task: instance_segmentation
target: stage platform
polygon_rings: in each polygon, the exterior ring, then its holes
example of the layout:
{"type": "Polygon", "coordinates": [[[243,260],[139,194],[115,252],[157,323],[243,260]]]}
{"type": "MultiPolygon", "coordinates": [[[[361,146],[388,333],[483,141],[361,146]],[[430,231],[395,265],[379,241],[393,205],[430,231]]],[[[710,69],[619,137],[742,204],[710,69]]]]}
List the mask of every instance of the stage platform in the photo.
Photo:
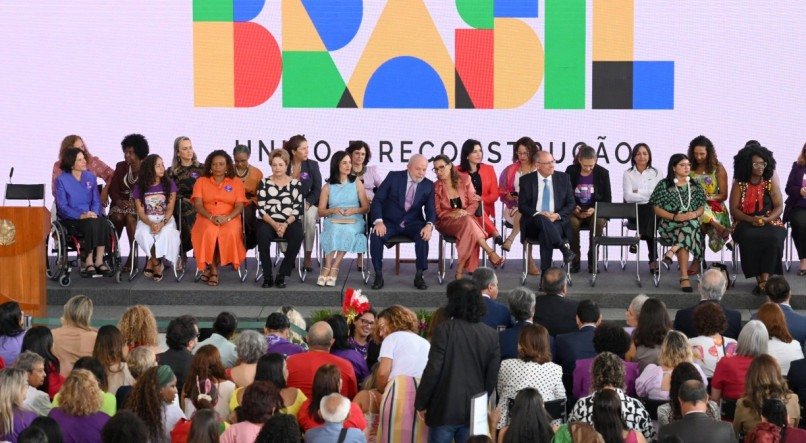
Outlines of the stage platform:
{"type": "MultiPolygon", "coordinates": [[[[150,305],[160,323],[182,314],[194,314],[203,321],[210,321],[221,310],[230,310],[243,320],[258,322],[265,320],[266,315],[284,305],[296,306],[307,318],[312,312],[323,309],[339,310],[341,302],[341,287],[347,274],[348,260],[342,267],[337,287],[320,287],[315,284],[319,269],[316,265],[303,284],[295,274],[286,280],[288,286],[284,289],[262,289],[254,280],[254,261],[249,259],[250,272],[245,283],[238,282],[237,273],[228,268],[220,272],[221,279],[219,287],[210,287],[203,283],[193,281],[193,274],[189,272],[181,282],[176,282],[171,271],[167,269],[165,278],[159,284],[140,275],[131,282],[125,278],[117,285],[110,279],[83,279],[74,271],[71,285],[65,288],[52,281],[48,282],[48,316],[52,322],[60,317],[63,305],[72,295],[83,294],[91,297],[95,305],[94,320],[100,322],[116,321],[127,307],[136,304],[150,305]]],[[[639,293],[661,298],[672,312],[691,305],[699,299],[696,290],[697,280],[691,279],[696,292],[688,295],[680,291],[676,273],[663,274],[659,287],[654,286],[646,264],[642,264],[640,272],[642,286],[638,287],[635,281],[634,263],[630,263],[624,271],[617,262],[610,262],[609,271],[599,273],[595,287],[590,286],[590,276],[583,261],[581,273],[573,274],[569,297],[575,299],[593,299],[603,309],[603,317],[608,320],[624,320],[624,310],[634,296],[639,293]]],[[[431,265],[425,275],[428,290],[416,290],[412,284],[414,270],[412,264],[402,264],[400,275],[394,275],[394,262],[388,259],[384,264],[385,287],[376,292],[362,282],[360,273],[353,267],[348,278],[347,287],[361,288],[376,307],[384,307],[394,304],[402,304],[411,308],[433,310],[445,303],[445,286],[454,274],[448,270],[446,283],[438,284],[436,276],[436,265],[431,265]]],[[[767,299],[751,295],[754,279],[745,279],[740,273],[734,288],[729,289],[725,297],[725,304],[741,311],[745,320],[767,299]]],[[[520,285],[521,260],[509,260],[503,269],[497,270],[502,300],[508,291],[520,285]]],[[[806,277],[798,277],[794,271],[785,274],[793,290],[793,308],[806,313],[806,277]]],[[[538,286],[538,277],[530,276],[524,285],[535,290],[538,286]]]]}

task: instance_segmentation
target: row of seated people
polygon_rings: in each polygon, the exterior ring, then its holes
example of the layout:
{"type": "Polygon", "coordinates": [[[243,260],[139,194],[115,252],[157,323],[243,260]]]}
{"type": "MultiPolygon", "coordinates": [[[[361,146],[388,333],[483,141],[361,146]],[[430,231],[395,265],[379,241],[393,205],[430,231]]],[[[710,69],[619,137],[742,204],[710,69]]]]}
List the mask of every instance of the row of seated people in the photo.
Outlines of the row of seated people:
{"type": "MultiPolygon", "coordinates": [[[[597,164],[596,150],[582,145],[565,174],[555,171],[555,159],[526,137],[515,146],[515,162],[504,170],[498,184],[492,167],[483,163],[481,143],[469,139],[463,146],[458,168],[443,154],[432,159],[437,183],[426,178],[427,162],[421,155],[413,156],[405,172],[392,172],[382,181],[376,169],[368,164],[371,154],[366,142],[355,142],[331,158],[331,175],[323,188],[318,163],[307,158],[308,146],[303,136],[295,136],[268,157],[273,174],[264,180],[261,170],[249,164],[249,148],[236,146],[233,158],[223,151],[212,152],[201,166],[187,137],[176,138],[172,166],[166,170],[160,157],[148,154],[148,143],[140,134],[129,135],[122,142],[126,161],[120,163],[99,197],[91,171],[108,175],[110,168],[88,153],[81,137],[69,136],[62,144],[58,173],[54,169],[54,191],[60,218],[84,233],[85,250],[97,251],[86,256],[84,275],[110,272],[102,260],[108,228],[98,217],[109,192],[113,199],[108,215],[117,228],[120,213],[128,213],[129,238],[135,238],[149,257],[146,274],[160,280],[164,268],[163,259],[184,261],[184,251],[194,250],[203,281],[217,285],[219,264],[241,265],[246,249],[260,243],[265,286],[283,286],[304,240],[304,269],[311,272],[311,253],[317,217],[324,218],[321,246],[326,255],[317,284],[334,286],[344,254],[366,252],[364,214],[368,214],[375,233],[370,242],[375,273],[374,289],[383,287],[382,259],[384,242],[394,235],[403,235],[414,241],[416,260],[415,287],[427,288],[421,274],[428,266],[428,244],[433,228],[457,239],[457,278],[476,269],[481,248],[496,266],[503,260],[486,241],[491,237],[507,251],[522,227],[528,237],[540,240],[541,268],[549,268],[553,249],[561,249],[573,272],[579,271],[580,229],[589,229],[591,236],[601,234],[606,222],[600,219],[590,230],[595,203],[612,201],[608,170],[597,164]],[[283,237],[288,243],[285,258],[274,279],[269,243],[283,237]],[[504,240],[496,227],[494,202],[499,197],[504,205],[503,219],[514,229],[504,240]],[[177,196],[181,201],[181,241],[177,241],[177,223],[169,216],[176,208],[177,196]]],[[[648,243],[651,272],[657,272],[654,220],[658,216],[658,236],[671,246],[661,262],[668,268],[676,255],[680,266],[682,291],[692,292],[689,275],[697,273],[704,251],[704,233],[708,235],[710,249],[719,251],[732,234],[743,251],[742,266],[746,277],[756,277],[759,294],[770,275],[780,273],[786,232],[781,222],[792,221],[794,242],[801,256],[806,188],[795,183],[806,162],[803,152],[794,165],[786,186],[786,212],[771,152],[752,140],[734,157],[734,184],[730,193],[730,212],[724,204],[728,194],[726,170],[718,161],[711,141],[701,135],[690,142],[688,155],[676,154],[670,159],[665,179],[653,166],[650,147],[639,143],[632,152],[632,167],[624,172],[624,201],[649,204],[641,207],[639,232],[648,243]]],[[[530,273],[540,273],[530,259],[530,273]]],[[[588,264],[591,269],[594,255],[589,249],[588,264]]]]}
{"type": "MultiPolygon", "coordinates": [[[[500,399],[496,428],[507,429],[509,401],[526,387],[535,388],[545,401],[567,398],[572,421],[590,422],[596,403],[590,393],[618,387],[627,426],[651,438],[655,431],[647,417],[653,416],[642,403],[630,398],[633,392],[649,401],[673,399],[676,384],[689,380],[674,376],[677,370],[711,386],[711,395],[714,400],[751,398],[771,383],[776,391],[791,409],[798,401],[781,381],[788,365],[788,385],[801,395],[806,387],[802,344],[790,337],[782,308],[787,305],[790,290],[769,297],[776,302],[764,305],[738,336],[738,343],[728,338],[728,322],[718,303],[727,285],[723,274],[711,269],[704,274],[701,290],[705,299],[693,312],[696,331],[688,341],[682,333],[671,330],[671,322],[662,301],[638,297],[627,310],[628,324],[635,328],[629,338],[621,327],[601,322],[597,306],[589,301],[575,303],[562,297],[566,290],[563,271],[554,267],[543,274],[544,297],[521,287],[510,294],[508,315],[500,316],[495,272],[480,267],[471,280],[460,280],[448,286],[448,305],[437,312],[430,325],[429,342],[419,336],[420,323],[413,311],[394,305],[376,315],[371,311],[358,313],[350,327],[341,315],[313,325],[308,332],[308,350],[289,341],[291,322],[282,312],[269,315],[264,334],[245,330],[231,343],[238,320],[226,312],[217,318],[211,337],[198,344],[198,326],[191,316],[181,316],[169,324],[166,336],[169,350],[159,349],[154,315],[144,306],[131,307],[122,317],[118,328],[108,325],[96,331],[89,327],[93,303],[85,296],[76,296],[65,305],[64,325],[52,332],[45,326],[22,330],[22,315],[16,303],[2,305],[3,325],[16,324],[14,331],[2,331],[2,349],[18,350],[2,357],[16,366],[21,351],[31,350],[42,358],[40,369],[30,371],[29,385],[41,387],[45,408],[75,366],[86,367],[78,359],[92,355],[101,362],[97,377],[108,416],[118,407],[125,408],[127,391],[139,392],[133,379],[157,362],[168,365],[175,378],[180,400],[167,410],[177,396],[168,373],[148,375],[149,384],[166,385],[164,420],[193,416],[196,409],[211,408],[234,423],[239,417],[230,415],[239,404],[249,407],[251,397],[239,389],[259,380],[269,380],[280,389],[284,413],[293,413],[304,431],[320,426],[315,410],[325,396],[339,391],[356,402],[345,425],[376,433],[414,416],[414,409],[430,411],[409,429],[393,428],[396,434],[422,437],[427,432],[448,432],[456,420],[465,421],[469,412],[456,398],[466,398],[467,383],[490,392],[496,388],[500,399]],[[400,401],[384,412],[377,408],[388,400],[400,401]],[[219,398],[208,407],[198,395],[219,398]],[[270,354],[286,355],[287,378],[283,376],[283,359],[270,354]],[[604,356],[599,363],[593,359],[598,353],[604,356]]],[[[737,408],[735,426],[741,433],[752,429],[759,420],[758,408],[747,401],[747,411],[737,408]]],[[[263,421],[254,419],[235,429],[257,434],[263,421]]],[[[674,420],[674,409],[661,409],[659,421],[674,420]]],[[[784,279],[776,279],[766,289],[783,288],[784,279]]],[[[177,424],[167,420],[160,429],[166,433],[177,424]]],[[[685,327],[683,309],[674,320],[685,327]]],[[[149,425],[154,425],[154,417],[140,412],[149,425]]]]}

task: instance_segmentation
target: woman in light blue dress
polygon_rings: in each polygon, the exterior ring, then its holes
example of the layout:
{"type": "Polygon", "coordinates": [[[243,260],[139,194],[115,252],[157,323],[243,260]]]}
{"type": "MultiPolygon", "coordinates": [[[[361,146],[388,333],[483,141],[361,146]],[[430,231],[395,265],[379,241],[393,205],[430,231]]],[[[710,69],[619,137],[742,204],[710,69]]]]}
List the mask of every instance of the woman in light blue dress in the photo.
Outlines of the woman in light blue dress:
{"type": "Polygon", "coordinates": [[[325,254],[325,261],[316,284],[320,286],[335,286],[340,264],[346,253],[366,253],[365,216],[369,209],[369,203],[364,188],[363,183],[352,175],[352,166],[351,157],[344,151],[339,151],[334,154],[331,160],[330,177],[321,192],[318,208],[318,214],[324,221],[320,240],[320,244],[325,254]]]}

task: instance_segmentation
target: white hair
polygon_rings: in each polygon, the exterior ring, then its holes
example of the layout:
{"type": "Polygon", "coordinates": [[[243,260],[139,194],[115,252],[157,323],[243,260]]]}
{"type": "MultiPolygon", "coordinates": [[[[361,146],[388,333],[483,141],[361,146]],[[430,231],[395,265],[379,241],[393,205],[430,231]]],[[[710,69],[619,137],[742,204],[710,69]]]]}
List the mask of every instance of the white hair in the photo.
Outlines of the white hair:
{"type": "Polygon", "coordinates": [[[719,302],[724,294],[727,287],[727,281],[723,272],[717,269],[707,269],[703,275],[699,287],[702,300],[710,300],[719,302]]]}
{"type": "Polygon", "coordinates": [[[637,316],[640,314],[642,307],[644,303],[649,297],[644,294],[640,294],[633,298],[628,308],[633,314],[637,316]]]}
{"type": "Polygon", "coordinates": [[[320,402],[320,414],[325,422],[332,423],[341,423],[346,420],[350,412],[351,404],[349,400],[338,393],[332,393],[322,398],[320,402]]]}

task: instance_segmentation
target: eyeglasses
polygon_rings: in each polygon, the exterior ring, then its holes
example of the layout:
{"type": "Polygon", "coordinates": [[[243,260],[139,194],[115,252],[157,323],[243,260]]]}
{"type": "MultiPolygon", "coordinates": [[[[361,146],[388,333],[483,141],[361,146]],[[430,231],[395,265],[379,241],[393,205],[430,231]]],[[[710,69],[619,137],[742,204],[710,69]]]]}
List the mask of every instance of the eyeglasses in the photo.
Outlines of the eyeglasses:
{"type": "Polygon", "coordinates": [[[443,165],[439,166],[435,166],[433,169],[433,170],[435,173],[441,171],[447,167],[447,165],[443,165]]]}
{"type": "Polygon", "coordinates": [[[767,162],[753,162],[752,164],[753,168],[761,169],[766,168],[767,164],[767,162]]]}
{"type": "Polygon", "coordinates": [[[366,319],[361,318],[357,320],[364,325],[366,325],[370,326],[375,324],[375,322],[370,320],[366,320],[366,319]]]}

